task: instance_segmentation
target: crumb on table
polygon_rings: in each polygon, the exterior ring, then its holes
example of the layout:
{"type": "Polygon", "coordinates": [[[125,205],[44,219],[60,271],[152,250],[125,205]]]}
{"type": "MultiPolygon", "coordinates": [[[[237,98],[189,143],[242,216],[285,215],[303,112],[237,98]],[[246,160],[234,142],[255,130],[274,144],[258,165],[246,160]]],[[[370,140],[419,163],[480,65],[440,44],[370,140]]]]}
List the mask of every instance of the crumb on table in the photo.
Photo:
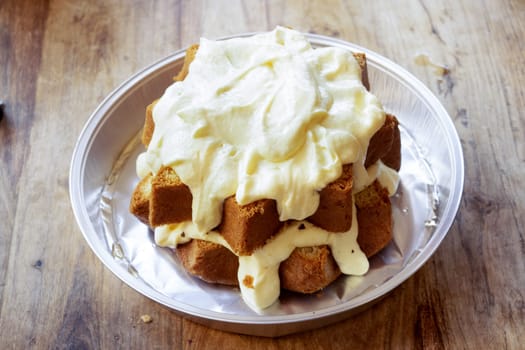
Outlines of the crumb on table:
{"type": "Polygon", "coordinates": [[[153,320],[151,316],[147,314],[145,314],[140,317],[140,318],[143,323],[151,323],[153,320]]]}

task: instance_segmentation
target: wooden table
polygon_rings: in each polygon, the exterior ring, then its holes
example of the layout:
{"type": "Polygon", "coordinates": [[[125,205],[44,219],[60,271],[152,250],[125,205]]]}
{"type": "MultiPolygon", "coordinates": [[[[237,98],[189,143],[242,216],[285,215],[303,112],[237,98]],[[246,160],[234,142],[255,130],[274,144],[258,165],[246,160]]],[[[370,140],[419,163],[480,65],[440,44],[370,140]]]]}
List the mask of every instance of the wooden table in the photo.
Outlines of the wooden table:
{"type": "Polygon", "coordinates": [[[519,349],[525,342],[525,199],[524,192],[525,141],[525,4],[524,0],[366,1],[145,1],[3,0],[0,4],[0,98],[4,103],[4,116],[0,123],[0,348],[102,348],[214,348],[271,349],[284,348],[420,348],[519,349]],[[464,151],[466,171],[464,194],[457,219],[439,249],[419,271],[378,304],[355,317],[326,328],[274,339],[246,336],[217,331],[186,320],[128,287],[106,269],[84,241],[69,204],[68,171],[74,144],[89,115],[109,92],[139,69],[204,36],[213,38],[237,33],[272,29],[280,23],[300,30],[337,37],[362,45],[395,61],[418,77],[437,95],[447,109],[459,133],[464,151]],[[447,67],[447,75],[435,75],[434,65],[447,67]],[[142,314],[150,314],[154,322],[144,323],[139,319],[142,314]]]}

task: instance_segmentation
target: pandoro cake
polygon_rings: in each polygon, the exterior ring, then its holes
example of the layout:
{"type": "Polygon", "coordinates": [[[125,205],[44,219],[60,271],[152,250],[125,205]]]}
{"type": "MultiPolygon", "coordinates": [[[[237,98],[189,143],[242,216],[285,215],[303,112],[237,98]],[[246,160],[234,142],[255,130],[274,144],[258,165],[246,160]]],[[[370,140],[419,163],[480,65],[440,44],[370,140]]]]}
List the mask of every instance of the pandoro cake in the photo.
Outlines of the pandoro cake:
{"type": "Polygon", "coordinates": [[[174,82],[159,99],[147,106],[142,141],[147,150],[137,158],[138,181],[130,201],[130,212],[153,230],[157,245],[173,248],[176,256],[189,273],[207,282],[239,286],[243,298],[250,307],[260,309],[270,306],[278,299],[281,288],[300,293],[314,293],[326,287],[341,275],[364,275],[369,269],[368,258],[378,253],[391,241],[393,226],[390,197],[396,192],[401,161],[401,143],[397,118],[385,112],[380,102],[370,91],[365,55],[337,48],[312,48],[304,35],[292,29],[278,27],[273,31],[248,37],[217,41],[203,39],[188,49],[182,69],[174,76],[174,82]]]}

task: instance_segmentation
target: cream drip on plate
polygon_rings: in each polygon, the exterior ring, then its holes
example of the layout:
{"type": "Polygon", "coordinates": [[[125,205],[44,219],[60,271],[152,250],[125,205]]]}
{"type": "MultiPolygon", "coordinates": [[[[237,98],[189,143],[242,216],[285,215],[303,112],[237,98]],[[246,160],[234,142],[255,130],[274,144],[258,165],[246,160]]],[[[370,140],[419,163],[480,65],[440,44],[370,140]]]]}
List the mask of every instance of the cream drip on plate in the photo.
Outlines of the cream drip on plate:
{"type": "Polygon", "coordinates": [[[174,247],[193,238],[206,239],[231,249],[220,234],[212,231],[221,221],[223,200],[233,194],[241,206],[263,198],[276,200],[281,222],[293,219],[270,242],[247,257],[240,257],[239,279],[243,298],[254,308],[266,308],[279,297],[278,265],[297,247],[328,244],[343,273],[362,275],[368,270],[368,261],[356,243],[357,224],[345,233],[331,234],[304,221],[307,229],[299,233],[294,225],[314,213],[319,205],[319,191],[342,174],[342,164],[353,163],[355,188],[363,188],[377,177],[393,193],[397,185],[397,173],[379,163],[365,170],[363,163],[370,138],[384,124],[385,114],[379,100],[362,85],[360,67],[350,51],[334,47],[313,49],[305,37],[299,32],[281,26],[272,31],[245,38],[216,41],[201,39],[198,51],[185,79],[168,87],[153,109],[154,132],[147,150],[137,159],[137,172],[141,178],[151,173],[155,174],[162,166],[171,166],[192,192],[192,222],[158,227],[155,231],[157,245],[174,247]],[[249,274],[253,279],[252,288],[243,287],[242,281],[249,274]],[[348,254],[353,248],[356,254],[348,254]]]}

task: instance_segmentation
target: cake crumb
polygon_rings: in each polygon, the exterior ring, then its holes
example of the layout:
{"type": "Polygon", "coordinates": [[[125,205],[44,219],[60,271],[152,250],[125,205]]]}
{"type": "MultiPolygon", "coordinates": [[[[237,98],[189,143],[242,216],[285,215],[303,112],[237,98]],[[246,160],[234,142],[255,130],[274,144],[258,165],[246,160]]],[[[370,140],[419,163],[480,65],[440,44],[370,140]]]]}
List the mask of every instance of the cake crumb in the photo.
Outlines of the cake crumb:
{"type": "Polygon", "coordinates": [[[154,320],[152,318],[149,314],[145,314],[140,317],[140,318],[143,323],[150,323],[154,320]]]}
{"type": "Polygon", "coordinates": [[[253,276],[249,275],[246,275],[243,280],[243,284],[248,288],[249,288],[253,289],[254,287],[253,283],[254,279],[253,276]]]}

